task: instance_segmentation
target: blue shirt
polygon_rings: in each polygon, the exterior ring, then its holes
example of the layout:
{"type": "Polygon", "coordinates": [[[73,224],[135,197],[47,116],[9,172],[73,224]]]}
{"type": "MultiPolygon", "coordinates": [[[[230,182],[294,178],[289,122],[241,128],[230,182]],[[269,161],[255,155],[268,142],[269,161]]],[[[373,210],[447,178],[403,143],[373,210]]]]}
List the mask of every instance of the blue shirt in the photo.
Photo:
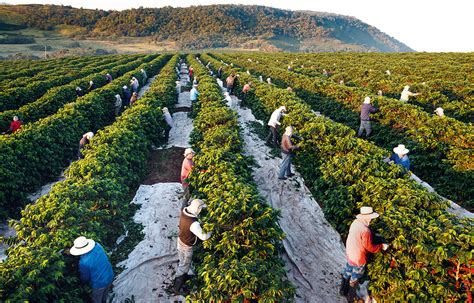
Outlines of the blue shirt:
{"type": "Polygon", "coordinates": [[[197,99],[199,95],[199,93],[196,88],[192,88],[190,92],[190,100],[193,101],[197,101],[197,99]]]}
{"type": "Polygon", "coordinates": [[[111,264],[105,252],[100,244],[96,243],[93,249],[89,252],[85,254],[80,257],[79,266],[81,280],[84,282],[89,282],[92,289],[93,288],[102,288],[107,286],[112,283],[114,276],[111,264]]]}
{"type": "Polygon", "coordinates": [[[407,155],[405,155],[401,158],[396,154],[394,152],[390,158],[390,160],[394,161],[394,163],[400,165],[406,169],[406,170],[410,170],[410,163],[409,159],[407,155]]]}

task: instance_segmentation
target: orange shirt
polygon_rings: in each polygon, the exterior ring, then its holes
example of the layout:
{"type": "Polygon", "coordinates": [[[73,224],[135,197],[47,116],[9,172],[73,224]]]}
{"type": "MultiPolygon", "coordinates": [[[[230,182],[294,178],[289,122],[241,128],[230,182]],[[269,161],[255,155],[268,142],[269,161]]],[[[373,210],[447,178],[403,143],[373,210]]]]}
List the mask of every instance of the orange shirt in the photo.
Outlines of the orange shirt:
{"type": "Polygon", "coordinates": [[[368,252],[373,253],[379,252],[382,248],[382,244],[372,244],[372,234],[370,229],[363,222],[358,219],[356,219],[350,226],[349,234],[346,243],[346,253],[349,264],[353,266],[361,266],[366,264],[367,260],[366,256],[368,252]]]}

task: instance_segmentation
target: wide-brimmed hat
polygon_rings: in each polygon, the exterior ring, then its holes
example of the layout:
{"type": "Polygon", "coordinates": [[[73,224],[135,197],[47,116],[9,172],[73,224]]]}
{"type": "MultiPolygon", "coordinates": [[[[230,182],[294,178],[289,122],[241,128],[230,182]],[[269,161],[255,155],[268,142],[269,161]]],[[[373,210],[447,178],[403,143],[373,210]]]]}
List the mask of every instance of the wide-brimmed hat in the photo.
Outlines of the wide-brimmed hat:
{"type": "Polygon", "coordinates": [[[193,153],[191,154],[195,154],[194,150],[191,148],[186,148],[184,154],[184,156],[188,156],[186,155],[193,153]]]}
{"type": "Polygon", "coordinates": [[[286,106],[280,106],[279,109],[281,111],[286,112],[287,111],[286,106]]]}
{"type": "Polygon", "coordinates": [[[169,111],[167,107],[165,107],[162,109],[163,113],[169,113],[169,111]]]}
{"type": "Polygon", "coordinates": [[[87,253],[91,251],[94,247],[95,245],[95,241],[91,239],[88,239],[82,235],[74,240],[74,245],[70,250],[70,254],[76,256],[82,255],[87,253]]]}
{"type": "Polygon", "coordinates": [[[84,134],[83,137],[86,137],[89,141],[94,135],[94,133],[92,132],[88,132],[84,134]]]}
{"type": "Polygon", "coordinates": [[[444,114],[444,112],[443,108],[439,107],[435,109],[434,112],[441,116],[445,115],[444,114]]]}
{"type": "Polygon", "coordinates": [[[379,214],[376,212],[374,212],[372,207],[364,206],[360,208],[360,215],[359,213],[356,217],[359,219],[371,219],[379,217],[379,214]]]}
{"type": "Polygon", "coordinates": [[[406,145],[401,144],[400,143],[397,147],[393,148],[393,152],[400,155],[404,155],[409,153],[409,150],[404,146],[406,145]]]}
{"type": "Polygon", "coordinates": [[[125,85],[124,84],[123,89],[127,89],[128,87],[125,85]]]}
{"type": "Polygon", "coordinates": [[[185,210],[189,213],[194,214],[192,215],[198,216],[202,209],[202,208],[206,208],[207,206],[202,200],[198,199],[195,199],[191,201],[190,205],[185,208],[185,210]]]}
{"type": "Polygon", "coordinates": [[[291,135],[293,132],[293,127],[291,126],[287,126],[285,129],[285,134],[287,135],[291,135]]]}
{"type": "Polygon", "coordinates": [[[366,96],[363,103],[366,104],[370,104],[371,100],[371,98],[367,96],[367,98],[366,96]]]}

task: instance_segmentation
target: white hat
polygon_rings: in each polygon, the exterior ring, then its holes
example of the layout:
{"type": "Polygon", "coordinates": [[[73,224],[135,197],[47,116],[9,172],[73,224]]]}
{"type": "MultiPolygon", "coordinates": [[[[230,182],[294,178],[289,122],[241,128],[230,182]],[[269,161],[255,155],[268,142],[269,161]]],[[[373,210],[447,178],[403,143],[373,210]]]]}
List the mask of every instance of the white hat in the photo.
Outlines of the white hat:
{"type": "Polygon", "coordinates": [[[438,114],[440,116],[444,116],[444,112],[443,108],[439,107],[437,108],[436,108],[434,112],[438,114]]]}
{"type": "Polygon", "coordinates": [[[287,110],[285,106],[280,106],[279,109],[281,111],[285,111],[286,113],[287,110]]]}
{"type": "Polygon", "coordinates": [[[123,89],[127,89],[128,87],[125,85],[124,84],[123,89]]]}
{"type": "Polygon", "coordinates": [[[184,154],[184,156],[186,156],[191,153],[194,154],[195,154],[194,150],[191,148],[186,148],[184,154]]]}
{"type": "Polygon", "coordinates": [[[18,121],[19,120],[18,116],[14,116],[13,119],[14,121],[18,121]]]}
{"type": "Polygon", "coordinates": [[[374,212],[372,207],[364,206],[360,208],[360,214],[359,214],[355,216],[359,219],[371,219],[379,217],[379,214],[376,212],[374,212]]]}
{"type": "Polygon", "coordinates": [[[167,107],[163,107],[162,111],[165,113],[169,113],[169,111],[167,107]]]}
{"type": "Polygon", "coordinates": [[[393,148],[393,152],[397,154],[402,155],[408,154],[409,150],[407,149],[406,149],[405,145],[401,144],[400,143],[397,147],[393,148]]]}
{"type": "Polygon", "coordinates": [[[88,132],[82,136],[85,137],[89,140],[94,136],[94,133],[92,132],[88,132]]]}
{"type": "Polygon", "coordinates": [[[76,87],[76,90],[83,90],[79,87],[80,86],[76,87]]]}
{"type": "Polygon", "coordinates": [[[90,82],[89,80],[89,84],[91,84],[95,83],[91,80],[90,82]]]}
{"type": "Polygon", "coordinates": [[[371,100],[371,98],[367,96],[367,98],[366,96],[363,103],[366,104],[370,104],[371,100]]]}
{"type": "Polygon", "coordinates": [[[207,206],[202,200],[198,199],[195,199],[191,201],[190,205],[185,208],[185,210],[189,213],[194,214],[192,215],[198,216],[202,209],[202,208],[206,208],[207,206]]]}
{"type": "Polygon", "coordinates": [[[95,246],[95,241],[91,239],[87,239],[86,237],[82,236],[77,238],[74,241],[74,245],[70,250],[70,254],[74,256],[79,256],[87,253],[91,251],[95,246]]]}
{"type": "Polygon", "coordinates": [[[287,126],[285,129],[285,134],[289,136],[293,133],[293,127],[291,126],[287,126]]]}
{"type": "Polygon", "coordinates": [[[411,86],[407,85],[404,87],[404,90],[408,90],[410,87],[411,86]]]}

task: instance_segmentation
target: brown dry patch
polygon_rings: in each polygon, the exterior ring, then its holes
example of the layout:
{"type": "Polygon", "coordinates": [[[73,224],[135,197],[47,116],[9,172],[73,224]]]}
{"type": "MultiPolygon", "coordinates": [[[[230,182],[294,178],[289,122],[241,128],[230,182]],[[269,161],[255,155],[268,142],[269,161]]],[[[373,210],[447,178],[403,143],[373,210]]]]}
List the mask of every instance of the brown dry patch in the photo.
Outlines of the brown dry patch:
{"type": "Polygon", "coordinates": [[[168,149],[158,150],[152,150],[147,160],[148,174],[142,184],[148,185],[152,185],[156,183],[180,182],[181,165],[184,158],[183,154],[185,149],[176,147],[172,147],[168,149]]]}

